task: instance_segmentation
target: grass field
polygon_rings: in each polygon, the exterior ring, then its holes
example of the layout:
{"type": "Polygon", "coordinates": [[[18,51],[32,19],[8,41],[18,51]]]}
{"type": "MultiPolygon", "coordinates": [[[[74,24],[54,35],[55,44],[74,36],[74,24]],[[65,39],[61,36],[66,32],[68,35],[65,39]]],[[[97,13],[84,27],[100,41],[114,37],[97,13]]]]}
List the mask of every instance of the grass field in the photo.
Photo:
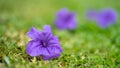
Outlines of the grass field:
{"type": "Polygon", "coordinates": [[[58,0],[27,0],[10,0],[4,1],[6,0],[0,0],[0,68],[120,68],[120,22],[119,18],[120,8],[119,10],[120,4],[120,0],[108,0],[110,1],[104,0],[63,0],[65,1],[58,0]],[[42,29],[43,25],[44,25],[47,24],[51,25],[54,36],[55,34],[59,38],[63,51],[61,55],[58,59],[54,59],[49,61],[45,61],[37,59],[38,58],[28,56],[25,52],[25,48],[27,43],[29,39],[26,35],[26,32],[33,26],[40,30],[42,29]],[[106,8],[104,7],[109,7],[113,8],[117,11],[118,15],[118,19],[116,24],[112,25],[105,29],[99,28],[97,24],[93,22],[86,20],[84,15],[87,9],[92,8],[96,8],[94,9],[99,10],[102,8],[106,8]],[[53,24],[53,23],[55,16],[55,12],[60,9],[65,7],[72,11],[75,11],[77,14],[78,25],[76,29],[72,31],[65,31],[67,30],[61,31],[57,30],[53,24]]]}

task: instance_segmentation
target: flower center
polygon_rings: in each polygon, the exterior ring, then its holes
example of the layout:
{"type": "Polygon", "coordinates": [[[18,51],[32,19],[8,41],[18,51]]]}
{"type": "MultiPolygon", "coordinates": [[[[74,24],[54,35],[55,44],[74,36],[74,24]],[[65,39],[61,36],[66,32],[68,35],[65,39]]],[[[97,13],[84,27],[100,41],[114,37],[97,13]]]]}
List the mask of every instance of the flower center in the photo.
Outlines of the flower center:
{"type": "Polygon", "coordinates": [[[41,45],[44,47],[48,46],[47,45],[47,43],[43,41],[41,41],[41,45]]]}
{"type": "Polygon", "coordinates": [[[105,17],[105,19],[109,21],[113,19],[112,18],[108,13],[105,17]]]}
{"type": "Polygon", "coordinates": [[[67,22],[71,19],[71,15],[68,15],[66,16],[62,19],[66,22],[67,22]]]}

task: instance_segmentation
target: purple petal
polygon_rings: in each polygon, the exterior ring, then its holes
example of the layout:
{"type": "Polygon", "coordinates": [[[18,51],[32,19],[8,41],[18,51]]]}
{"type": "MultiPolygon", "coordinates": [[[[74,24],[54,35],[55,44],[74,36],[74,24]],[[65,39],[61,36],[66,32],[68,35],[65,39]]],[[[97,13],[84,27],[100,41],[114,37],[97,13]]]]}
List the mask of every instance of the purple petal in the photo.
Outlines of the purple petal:
{"type": "Polygon", "coordinates": [[[48,56],[49,58],[50,54],[48,50],[47,47],[43,47],[41,51],[42,51],[42,56],[48,56]]]}
{"type": "Polygon", "coordinates": [[[27,36],[34,40],[39,39],[40,39],[40,35],[42,33],[33,27],[26,33],[27,35],[27,36]]]}
{"type": "Polygon", "coordinates": [[[47,47],[47,50],[46,51],[50,54],[48,55],[47,56],[45,52],[42,56],[42,58],[45,60],[49,60],[53,58],[58,58],[59,57],[61,52],[62,52],[60,48],[56,47],[47,47]]]}
{"type": "Polygon", "coordinates": [[[45,25],[43,28],[43,32],[45,32],[52,33],[51,28],[49,25],[45,25]]]}
{"type": "Polygon", "coordinates": [[[71,30],[76,28],[77,24],[76,19],[75,21],[74,19],[70,21],[68,25],[67,29],[70,29],[71,30]]]}
{"type": "Polygon", "coordinates": [[[58,39],[55,35],[51,40],[48,41],[48,45],[51,46],[56,46],[60,47],[60,44],[58,39]]]}
{"type": "Polygon", "coordinates": [[[47,42],[48,41],[54,36],[50,33],[45,33],[44,35],[44,39],[43,40],[47,42]]]}
{"type": "Polygon", "coordinates": [[[54,52],[55,54],[60,54],[62,52],[62,48],[57,46],[50,46],[52,50],[51,50],[52,53],[54,52]],[[53,50],[53,52],[52,51],[53,50]]]}
{"type": "Polygon", "coordinates": [[[42,53],[41,49],[42,45],[41,46],[39,41],[35,41],[33,40],[29,42],[28,43],[26,49],[26,53],[30,55],[31,56],[40,56],[42,53]]]}
{"type": "Polygon", "coordinates": [[[45,60],[50,60],[51,58],[51,56],[42,56],[42,59],[45,60]]]}
{"type": "Polygon", "coordinates": [[[51,47],[53,46],[49,47],[48,48],[48,49],[50,53],[50,55],[53,57],[51,58],[55,58],[59,57],[61,52],[62,52],[61,48],[57,47],[51,47]]]}
{"type": "Polygon", "coordinates": [[[61,21],[63,20],[56,19],[55,21],[55,25],[57,29],[62,30],[66,28],[66,22],[61,21]]]}
{"type": "Polygon", "coordinates": [[[68,15],[68,10],[65,8],[61,9],[56,13],[57,18],[58,17],[59,18],[67,17],[65,16],[68,15]]]}

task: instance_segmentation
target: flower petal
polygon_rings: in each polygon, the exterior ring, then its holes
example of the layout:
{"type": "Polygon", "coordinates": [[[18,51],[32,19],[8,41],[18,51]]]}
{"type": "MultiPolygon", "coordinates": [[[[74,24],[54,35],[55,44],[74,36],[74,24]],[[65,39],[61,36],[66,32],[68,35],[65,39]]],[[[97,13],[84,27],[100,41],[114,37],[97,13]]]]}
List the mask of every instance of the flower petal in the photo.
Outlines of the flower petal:
{"type": "Polygon", "coordinates": [[[29,42],[28,43],[26,49],[26,53],[30,55],[31,56],[40,56],[42,54],[41,47],[42,49],[42,44],[41,46],[39,41],[35,41],[33,40],[29,42]]]}
{"type": "Polygon", "coordinates": [[[45,32],[52,33],[51,28],[49,25],[45,25],[43,28],[43,32],[45,32]]]}
{"type": "Polygon", "coordinates": [[[60,56],[60,54],[62,51],[60,47],[54,47],[50,46],[49,48],[48,46],[48,49],[52,58],[56,58],[60,56]]]}
{"type": "Polygon", "coordinates": [[[52,58],[56,58],[60,56],[60,54],[62,51],[62,49],[59,42],[58,38],[55,36],[54,35],[52,39],[48,41],[48,45],[49,46],[45,47],[46,48],[42,50],[42,56],[44,60],[48,60],[52,58]]]}
{"type": "Polygon", "coordinates": [[[76,28],[77,24],[76,20],[74,19],[72,19],[69,23],[67,29],[70,29],[71,30],[76,28]]]}
{"type": "Polygon", "coordinates": [[[50,54],[48,50],[47,51],[47,47],[43,47],[41,51],[42,51],[42,56],[50,56],[50,54]]]}
{"type": "Polygon", "coordinates": [[[54,39],[51,39],[48,43],[49,47],[55,47],[59,49],[61,53],[62,51],[62,49],[58,39],[55,35],[53,38],[54,39]]]}
{"type": "Polygon", "coordinates": [[[66,17],[67,14],[68,16],[69,10],[68,12],[67,8],[62,8],[64,9],[60,9],[56,14],[57,17],[62,19],[62,18],[66,17]]]}
{"type": "Polygon", "coordinates": [[[45,60],[49,60],[53,58],[58,58],[59,57],[61,52],[62,52],[60,48],[56,47],[47,47],[46,49],[48,50],[46,52],[50,53],[49,54],[48,56],[47,53],[44,52],[44,55],[43,53],[42,58],[45,60]]]}
{"type": "Polygon", "coordinates": [[[46,42],[50,40],[53,36],[51,33],[44,33],[44,39],[42,39],[46,42]]]}
{"type": "Polygon", "coordinates": [[[48,45],[51,46],[59,46],[60,48],[60,44],[58,38],[55,36],[53,36],[51,40],[48,41],[48,45]]]}
{"type": "Polygon", "coordinates": [[[42,59],[45,60],[50,60],[52,58],[49,56],[42,56],[42,59]]]}
{"type": "Polygon", "coordinates": [[[60,30],[64,30],[66,27],[67,23],[62,21],[61,19],[56,19],[54,23],[54,24],[56,27],[57,28],[60,30]]]}
{"type": "Polygon", "coordinates": [[[35,28],[33,27],[25,34],[28,34],[26,35],[30,37],[30,38],[34,40],[39,39],[40,39],[40,34],[42,33],[35,28]]]}

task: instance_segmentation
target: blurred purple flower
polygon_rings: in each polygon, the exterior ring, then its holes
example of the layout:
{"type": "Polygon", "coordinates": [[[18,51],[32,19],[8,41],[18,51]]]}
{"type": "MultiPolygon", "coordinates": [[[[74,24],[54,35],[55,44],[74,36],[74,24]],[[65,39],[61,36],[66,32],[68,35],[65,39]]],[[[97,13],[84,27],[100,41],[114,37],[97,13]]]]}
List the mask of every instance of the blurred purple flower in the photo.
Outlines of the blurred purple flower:
{"type": "Polygon", "coordinates": [[[110,8],[104,8],[106,9],[102,9],[98,14],[96,22],[97,22],[100,27],[104,28],[110,25],[115,23],[117,19],[117,13],[115,12],[116,11],[110,8]]]}
{"type": "Polygon", "coordinates": [[[117,19],[117,15],[116,11],[111,8],[105,8],[101,10],[102,11],[97,12],[93,10],[90,10],[86,13],[87,19],[94,21],[102,28],[104,28],[110,25],[115,23],[117,19]]]}
{"type": "Polygon", "coordinates": [[[59,10],[56,14],[55,22],[54,23],[56,27],[60,30],[66,30],[64,29],[71,30],[75,29],[75,28],[77,24],[76,18],[76,14],[73,12],[69,12],[66,8],[62,8],[64,9],[59,10]]]}
{"type": "Polygon", "coordinates": [[[31,28],[29,32],[27,32],[27,36],[31,38],[32,40],[28,42],[27,46],[26,47],[26,53],[30,55],[31,56],[41,56],[42,58],[42,59],[46,60],[50,60],[51,58],[55,58],[59,57],[61,52],[62,52],[62,49],[60,45],[59,41],[57,37],[52,35],[51,29],[49,25],[45,25],[43,28],[43,31],[39,31],[33,27],[31,28]]]}

